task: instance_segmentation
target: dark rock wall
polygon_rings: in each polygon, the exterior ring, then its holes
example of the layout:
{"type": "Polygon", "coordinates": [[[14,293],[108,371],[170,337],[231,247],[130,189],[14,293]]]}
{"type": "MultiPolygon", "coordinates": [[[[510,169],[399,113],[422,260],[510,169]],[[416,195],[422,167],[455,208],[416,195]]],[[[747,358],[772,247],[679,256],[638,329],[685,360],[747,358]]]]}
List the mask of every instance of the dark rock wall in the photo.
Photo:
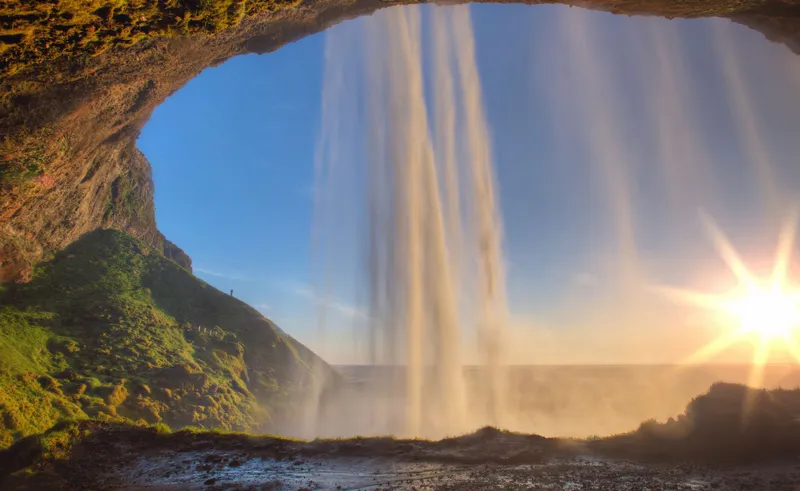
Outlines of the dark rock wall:
{"type": "MultiPolygon", "coordinates": [[[[266,53],[346,19],[366,15],[386,6],[413,2],[405,0],[393,3],[377,0],[307,0],[303,2],[220,2],[215,11],[192,11],[203,3],[176,0],[139,2],[148,9],[140,12],[126,2],[114,2],[122,10],[106,12],[103,1],[90,2],[94,11],[53,14],[56,2],[13,1],[0,6],[0,282],[27,280],[31,264],[68,245],[86,232],[103,227],[124,230],[160,249],[183,266],[190,267],[190,259],[175,245],[166,241],[156,228],[150,165],[135,145],[137,135],[155,107],[204,69],[246,52],[266,53]],[[62,36],[57,32],[71,14],[71,36],[62,36]],[[101,29],[102,44],[87,31],[101,29]]],[[[724,16],[763,32],[769,38],[800,51],[800,0],[592,0],[565,2],[522,0],[526,3],[568,3],[618,13],[683,17],[724,16]]]]}

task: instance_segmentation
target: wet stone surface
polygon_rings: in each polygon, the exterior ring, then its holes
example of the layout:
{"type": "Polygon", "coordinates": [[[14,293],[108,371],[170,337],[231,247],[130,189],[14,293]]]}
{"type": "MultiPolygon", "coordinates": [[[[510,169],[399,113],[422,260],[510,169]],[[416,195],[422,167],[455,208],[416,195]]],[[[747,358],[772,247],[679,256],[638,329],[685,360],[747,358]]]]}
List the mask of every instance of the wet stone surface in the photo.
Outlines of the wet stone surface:
{"type": "Polygon", "coordinates": [[[708,467],[693,465],[655,465],[577,457],[530,465],[472,465],[429,462],[405,462],[383,457],[374,459],[333,457],[276,459],[210,451],[177,454],[170,452],[143,455],[112,470],[105,481],[109,489],[140,490],[148,489],[225,490],[478,490],[488,489],[589,491],[668,491],[731,490],[800,491],[800,462],[757,467],[708,467]]]}

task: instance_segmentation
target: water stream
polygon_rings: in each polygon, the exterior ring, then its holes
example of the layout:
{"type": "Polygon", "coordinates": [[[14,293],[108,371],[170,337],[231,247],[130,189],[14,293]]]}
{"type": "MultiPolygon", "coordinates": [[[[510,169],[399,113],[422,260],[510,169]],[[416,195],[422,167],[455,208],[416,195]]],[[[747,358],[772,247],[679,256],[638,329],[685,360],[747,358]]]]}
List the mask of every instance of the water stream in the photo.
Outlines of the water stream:
{"type": "MultiPolygon", "coordinates": [[[[433,35],[432,54],[434,75],[426,81],[419,7],[383,10],[361,25],[358,35],[342,30],[343,39],[328,39],[329,52],[325,83],[322,157],[318,171],[327,197],[341,194],[341,189],[332,192],[341,174],[357,175],[356,160],[342,148],[342,131],[364,132],[365,154],[363,200],[369,249],[367,255],[369,358],[372,364],[402,367],[393,381],[404,406],[393,422],[375,423],[386,432],[415,436],[442,436],[463,433],[472,427],[465,390],[462,343],[468,336],[479,335],[486,372],[481,381],[489,424],[501,424],[503,402],[501,365],[503,330],[507,320],[501,222],[497,204],[491,148],[475,57],[472,26],[468,7],[434,9],[427,25],[433,35]],[[364,70],[359,76],[342,72],[343,58],[361,52],[364,70]]],[[[386,409],[375,407],[369,419],[380,420],[386,409]]]]}

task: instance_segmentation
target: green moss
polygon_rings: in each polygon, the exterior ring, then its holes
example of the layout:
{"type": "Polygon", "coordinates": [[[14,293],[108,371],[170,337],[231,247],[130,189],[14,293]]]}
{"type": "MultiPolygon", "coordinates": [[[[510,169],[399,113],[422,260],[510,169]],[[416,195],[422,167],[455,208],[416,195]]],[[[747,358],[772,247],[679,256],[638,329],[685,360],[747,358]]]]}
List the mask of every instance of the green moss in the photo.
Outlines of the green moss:
{"type": "Polygon", "coordinates": [[[0,441],[6,446],[15,440],[26,436],[38,433],[60,421],[66,418],[76,418],[87,417],[80,405],[61,393],[44,388],[31,373],[16,377],[4,376],[0,382],[0,436],[0,441]]]}
{"type": "Polygon", "coordinates": [[[4,287],[0,295],[0,412],[0,447],[18,439],[44,430],[64,418],[92,418],[163,423],[176,428],[190,425],[231,430],[262,430],[270,419],[270,413],[284,407],[305,381],[294,376],[308,366],[304,359],[315,356],[283,333],[251,307],[209,286],[133,237],[117,231],[103,230],[88,234],[47,262],[35,266],[31,283],[4,287]]]}
{"type": "Polygon", "coordinates": [[[16,161],[10,161],[5,163],[0,169],[0,179],[5,184],[11,186],[15,186],[26,183],[41,175],[43,172],[45,165],[44,159],[39,155],[31,155],[26,158],[16,161]]]}
{"type": "MultiPolygon", "coordinates": [[[[56,180],[47,172],[66,155],[68,143],[64,137],[51,136],[43,139],[40,131],[34,135],[23,130],[13,138],[6,136],[0,143],[0,194],[4,195],[5,200],[0,200],[0,214],[11,212],[3,206],[11,206],[15,203],[23,203],[41,191],[54,185],[56,180]]],[[[13,106],[12,93],[22,97],[36,90],[40,84],[22,82],[11,91],[4,91],[0,96],[0,105],[13,106]]]]}
{"type": "Polygon", "coordinates": [[[158,435],[168,435],[172,433],[171,429],[166,424],[162,423],[157,423],[153,425],[153,427],[156,431],[158,435]]]}
{"type": "Polygon", "coordinates": [[[56,2],[32,2],[25,0],[9,0],[0,7],[0,15],[4,20],[0,36],[0,78],[9,76],[46,61],[64,56],[73,58],[99,55],[111,48],[129,46],[154,37],[204,33],[212,34],[236,25],[246,16],[261,12],[289,8],[297,5],[300,0],[165,0],[157,2],[140,0],[63,0],[56,2]]]}
{"type": "Polygon", "coordinates": [[[2,306],[0,310],[0,373],[6,373],[6,375],[16,375],[27,372],[41,373],[54,368],[55,359],[47,348],[48,341],[53,334],[46,326],[53,318],[52,314],[40,312],[24,312],[9,306],[2,306]]]}
{"type": "Polygon", "coordinates": [[[139,220],[145,219],[140,215],[146,211],[141,206],[141,196],[148,192],[141,189],[141,182],[136,177],[132,171],[128,171],[121,174],[112,182],[103,219],[107,222],[117,219],[122,221],[139,220]]]}
{"type": "Polygon", "coordinates": [[[110,406],[116,406],[122,404],[128,396],[128,392],[123,384],[119,384],[107,387],[103,387],[98,391],[102,396],[105,402],[110,406]]]}

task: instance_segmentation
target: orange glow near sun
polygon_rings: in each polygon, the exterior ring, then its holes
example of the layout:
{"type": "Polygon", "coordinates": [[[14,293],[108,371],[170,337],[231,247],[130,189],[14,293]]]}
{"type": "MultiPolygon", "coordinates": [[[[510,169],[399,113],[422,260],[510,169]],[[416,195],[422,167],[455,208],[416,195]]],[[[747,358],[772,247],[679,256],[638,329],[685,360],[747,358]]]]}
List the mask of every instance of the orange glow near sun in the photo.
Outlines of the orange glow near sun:
{"type": "Polygon", "coordinates": [[[800,362],[800,351],[797,345],[796,335],[800,329],[800,290],[791,287],[787,281],[792,248],[794,243],[797,214],[796,209],[782,227],[774,266],[770,278],[757,278],[749,271],[728,239],[708,215],[700,215],[721,257],[737,278],[739,284],[734,292],[722,295],[665,287],[657,288],[662,292],[680,300],[724,315],[731,320],[731,328],[723,334],[695,352],[686,362],[693,363],[705,361],[743,339],[749,340],[754,344],[753,367],[748,384],[757,388],[762,382],[763,365],[769,361],[771,351],[777,349],[786,350],[796,361],[800,362]]]}

